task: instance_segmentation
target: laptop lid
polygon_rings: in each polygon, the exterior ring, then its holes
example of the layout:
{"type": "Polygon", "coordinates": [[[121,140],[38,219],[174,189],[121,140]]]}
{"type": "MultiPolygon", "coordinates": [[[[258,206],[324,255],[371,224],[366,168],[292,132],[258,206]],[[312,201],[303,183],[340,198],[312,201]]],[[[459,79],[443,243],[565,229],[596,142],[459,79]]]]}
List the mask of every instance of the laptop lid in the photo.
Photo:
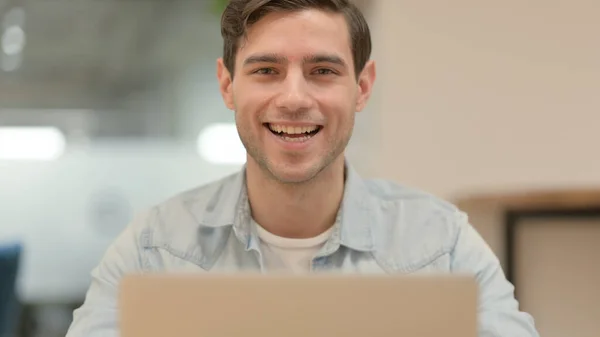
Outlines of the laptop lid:
{"type": "Polygon", "coordinates": [[[395,336],[428,337],[476,337],[477,286],[473,278],[458,276],[317,276],[211,275],[171,275],[129,276],[122,281],[120,296],[120,320],[122,337],[204,336],[209,337],[330,337],[334,336],[353,337],[384,337],[395,336]]]}

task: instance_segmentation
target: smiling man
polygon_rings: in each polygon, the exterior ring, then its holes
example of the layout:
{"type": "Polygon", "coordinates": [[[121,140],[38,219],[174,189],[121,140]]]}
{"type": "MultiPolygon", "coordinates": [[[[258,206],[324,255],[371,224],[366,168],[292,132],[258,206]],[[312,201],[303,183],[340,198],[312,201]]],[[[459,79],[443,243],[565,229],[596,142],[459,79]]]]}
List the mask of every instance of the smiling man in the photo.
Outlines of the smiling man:
{"type": "Polygon", "coordinates": [[[512,286],[506,279],[497,259],[463,214],[453,206],[428,194],[385,181],[368,181],[360,178],[345,158],[344,152],[351,136],[356,114],[366,106],[375,80],[375,63],[370,59],[371,41],[368,25],[359,10],[347,0],[232,0],[222,16],[223,58],[217,61],[217,78],[225,105],[234,112],[239,135],[248,153],[246,165],[239,173],[179,195],[137,217],[109,249],[97,268],[92,273],[93,279],[84,304],[76,313],[68,337],[117,336],[117,292],[120,281],[127,273],[152,272],[194,272],[199,273],[243,271],[305,273],[323,272],[401,274],[435,272],[473,274],[480,287],[479,323],[481,336],[537,336],[531,317],[518,309],[512,286]]]}

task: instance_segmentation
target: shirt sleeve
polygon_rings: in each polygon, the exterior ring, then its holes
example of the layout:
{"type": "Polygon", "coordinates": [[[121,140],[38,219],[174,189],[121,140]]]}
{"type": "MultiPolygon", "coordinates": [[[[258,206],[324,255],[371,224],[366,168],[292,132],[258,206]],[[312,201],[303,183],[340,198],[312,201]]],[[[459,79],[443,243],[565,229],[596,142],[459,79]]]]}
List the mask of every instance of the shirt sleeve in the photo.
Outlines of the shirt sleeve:
{"type": "Polygon", "coordinates": [[[514,287],[506,278],[498,259],[480,235],[468,222],[466,215],[461,213],[459,217],[459,228],[457,240],[451,256],[451,267],[453,272],[474,274],[479,286],[479,303],[478,307],[479,337],[540,337],[535,327],[533,318],[527,313],[520,311],[519,304],[514,295],[514,287]]]}

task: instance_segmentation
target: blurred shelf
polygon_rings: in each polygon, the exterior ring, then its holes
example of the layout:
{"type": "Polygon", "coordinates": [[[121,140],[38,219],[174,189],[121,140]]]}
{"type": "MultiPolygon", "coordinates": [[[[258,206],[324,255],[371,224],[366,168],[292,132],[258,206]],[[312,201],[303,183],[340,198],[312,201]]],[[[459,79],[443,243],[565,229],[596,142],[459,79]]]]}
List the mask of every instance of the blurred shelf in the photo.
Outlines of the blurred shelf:
{"type": "Polygon", "coordinates": [[[458,207],[469,205],[473,205],[492,204],[499,207],[516,211],[539,209],[574,210],[579,209],[600,208],[600,189],[561,189],[563,190],[527,191],[511,193],[497,194],[486,194],[470,196],[459,200],[457,203],[458,207]]]}
{"type": "MultiPolygon", "coordinates": [[[[475,209],[479,208],[500,210],[503,218],[505,265],[506,278],[517,288],[515,270],[517,251],[515,244],[519,225],[528,220],[549,220],[566,219],[579,220],[600,219],[600,189],[593,189],[565,189],[526,191],[510,193],[496,193],[471,196],[456,201],[457,206],[462,209],[475,209]]],[[[596,226],[598,222],[587,222],[596,226]]],[[[556,224],[565,224],[557,220],[556,224]]]]}

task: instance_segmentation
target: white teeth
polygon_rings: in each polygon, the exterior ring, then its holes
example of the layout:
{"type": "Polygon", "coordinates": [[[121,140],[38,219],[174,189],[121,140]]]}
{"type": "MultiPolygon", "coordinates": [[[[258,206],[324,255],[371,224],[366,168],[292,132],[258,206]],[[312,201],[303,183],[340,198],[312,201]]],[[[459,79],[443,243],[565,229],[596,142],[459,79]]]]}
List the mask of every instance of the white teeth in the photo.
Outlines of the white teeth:
{"type": "Polygon", "coordinates": [[[314,126],[303,126],[299,127],[289,126],[283,125],[269,124],[269,128],[273,131],[278,133],[293,134],[298,134],[309,133],[314,131],[318,129],[318,126],[312,125],[314,126]]]}
{"type": "Polygon", "coordinates": [[[282,137],[285,141],[292,142],[301,142],[309,140],[311,137],[312,136],[294,137],[288,137],[284,136],[282,137]]]}

